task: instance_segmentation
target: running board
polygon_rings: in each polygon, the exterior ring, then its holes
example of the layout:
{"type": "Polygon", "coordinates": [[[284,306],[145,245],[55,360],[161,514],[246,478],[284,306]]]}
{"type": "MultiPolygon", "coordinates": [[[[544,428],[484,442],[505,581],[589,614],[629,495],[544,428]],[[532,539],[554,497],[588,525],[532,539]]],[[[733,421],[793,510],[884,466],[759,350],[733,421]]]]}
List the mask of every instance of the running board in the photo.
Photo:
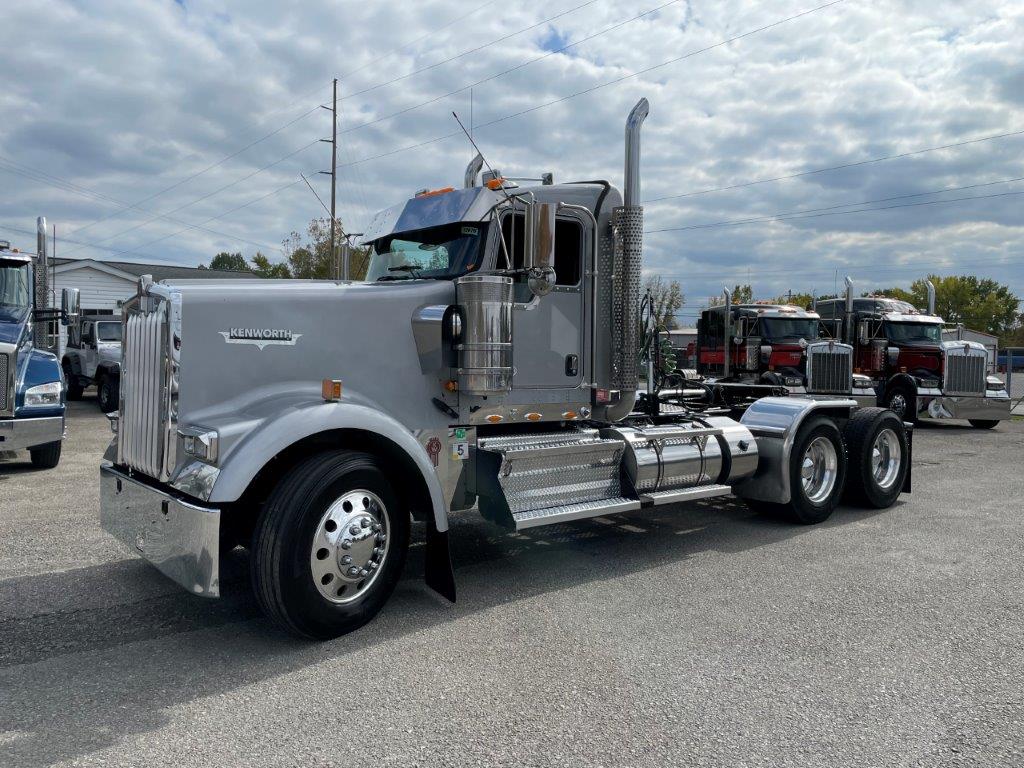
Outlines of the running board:
{"type": "Polygon", "coordinates": [[[641,508],[641,502],[623,497],[601,500],[528,511],[512,514],[516,531],[539,526],[549,525],[571,521],[638,510],[641,508]]]}
{"type": "Polygon", "coordinates": [[[732,493],[732,487],[725,485],[712,484],[701,486],[671,490],[641,493],[640,498],[645,506],[654,506],[691,501],[728,495],[732,493]]]}

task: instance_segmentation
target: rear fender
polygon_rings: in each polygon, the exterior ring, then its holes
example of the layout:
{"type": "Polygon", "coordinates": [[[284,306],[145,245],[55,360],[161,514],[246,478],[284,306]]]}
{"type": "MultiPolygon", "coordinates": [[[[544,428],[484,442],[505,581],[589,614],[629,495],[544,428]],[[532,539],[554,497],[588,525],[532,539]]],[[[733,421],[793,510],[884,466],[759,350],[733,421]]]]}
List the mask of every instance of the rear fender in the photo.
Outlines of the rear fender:
{"type": "Polygon", "coordinates": [[[754,474],[733,487],[736,496],[774,503],[788,503],[791,499],[789,469],[792,450],[802,425],[810,415],[828,415],[845,420],[857,406],[856,401],[844,398],[826,399],[812,399],[800,397],[766,397],[755,401],[745,412],[740,421],[756,437],[759,456],[758,468],[754,474]]]}

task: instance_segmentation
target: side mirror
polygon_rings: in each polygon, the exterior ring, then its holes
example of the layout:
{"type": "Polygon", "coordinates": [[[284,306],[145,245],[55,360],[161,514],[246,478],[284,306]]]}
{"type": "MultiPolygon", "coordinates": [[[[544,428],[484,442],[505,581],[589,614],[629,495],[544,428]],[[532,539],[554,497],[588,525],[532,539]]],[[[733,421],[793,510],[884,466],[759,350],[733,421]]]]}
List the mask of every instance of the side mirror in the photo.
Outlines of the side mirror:
{"type": "Polygon", "coordinates": [[[61,323],[66,326],[73,325],[77,323],[80,313],[80,291],[76,288],[65,288],[62,290],[61,303],[61,323]]]}
{"type": "Polygon", "coordinates": [[[737,343],[741,343],[743,339],[746,339],[749,334],[748,322],[748,318],[742,317],[736,321],[736,329],[737,343]]]}
{"type": "Polygon", "coordinates": [[[556,205],[549,203],[533,203],[526,208],[526,253],[525,266],[528,272],[528,284],[533,294],[539,297],[546,295],[554,288],[556,281],[554,260],[556,205]]]}
{"type": "Polygon", "coordinates": [[[868,320],[863,320],[858,323],[857,328],[858,342],[862,345],[866,345],[869,341],[868,320]]]}

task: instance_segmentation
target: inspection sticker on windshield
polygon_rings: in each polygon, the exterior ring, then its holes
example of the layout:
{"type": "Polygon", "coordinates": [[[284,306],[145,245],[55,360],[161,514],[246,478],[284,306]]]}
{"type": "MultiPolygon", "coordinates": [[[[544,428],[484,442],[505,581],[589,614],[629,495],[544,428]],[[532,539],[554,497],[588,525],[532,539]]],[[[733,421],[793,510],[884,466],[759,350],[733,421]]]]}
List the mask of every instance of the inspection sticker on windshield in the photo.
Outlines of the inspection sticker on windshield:
{"type": "Polygon", "coordinates": [[[463,226],[461,229],[461,234],[466,235],[475,236],[479,234],[479,229],[475,227],[463,226]]]}

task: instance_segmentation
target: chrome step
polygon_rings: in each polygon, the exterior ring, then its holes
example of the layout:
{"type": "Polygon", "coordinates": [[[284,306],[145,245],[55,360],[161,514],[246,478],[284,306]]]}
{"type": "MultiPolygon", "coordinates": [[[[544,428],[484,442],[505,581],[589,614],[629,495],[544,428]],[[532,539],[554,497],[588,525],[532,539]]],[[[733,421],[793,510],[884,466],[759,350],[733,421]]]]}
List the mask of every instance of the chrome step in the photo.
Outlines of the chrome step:
{"type": "Polygon", "coordinates": [[[506,527],[515,529],[608,513],[623,503],[631,503],[630,509],[639,508],[639,501],[627,498],[621,483],[621,466],[625,445],[622,440],[602,438],[596,429],[579,429],[560,432],[480,438],[474,452],[477,490],[481,512],[487,518],[506,527]]]}
{"type": "Polygon", "coordinates": [[[672,490],[649,492],[641,493],[640,498],[645,505],[657,506],[728,495],[732,493],[732,488],[726,485],[713,484],[672,490]]]}
{"type": "Polygon", "coordinates": [[[623,497],[585,502],[516,513],[512,515],[517,531],[533,527],[560,523],[594,517],[638,510],[642,507],[640,501],[623,497]]]}

